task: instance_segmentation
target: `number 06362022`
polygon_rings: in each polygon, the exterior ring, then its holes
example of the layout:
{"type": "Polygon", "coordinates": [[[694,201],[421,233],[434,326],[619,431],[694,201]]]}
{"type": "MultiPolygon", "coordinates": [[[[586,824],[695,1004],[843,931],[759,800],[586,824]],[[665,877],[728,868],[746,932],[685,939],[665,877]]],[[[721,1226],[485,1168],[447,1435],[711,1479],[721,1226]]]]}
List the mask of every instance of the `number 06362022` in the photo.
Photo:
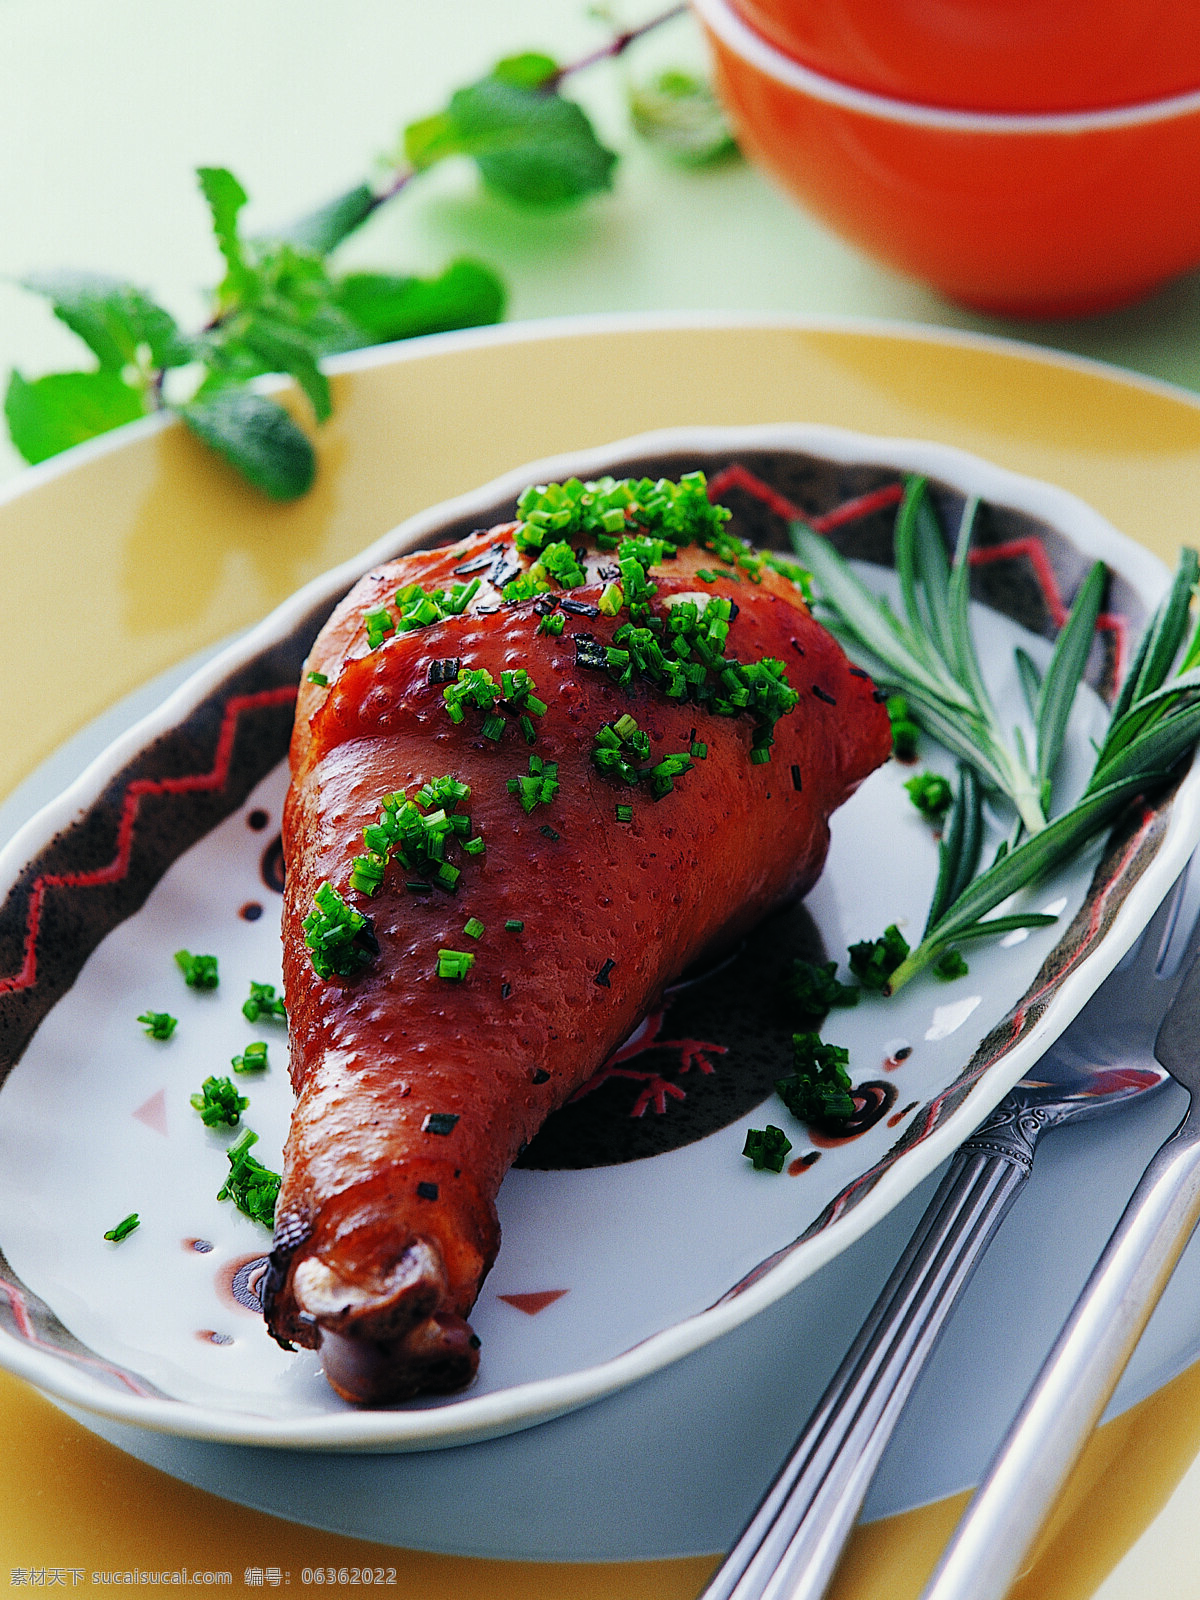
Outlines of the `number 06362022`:
{"type": "Polygon", "coordinates": [[[397,1569],[393,1567],[328,1567],[304,1568],[301,1572],[301,1582],[306,1585],[364,1585],[395,1586],[397,1582],[397,1569]]]}

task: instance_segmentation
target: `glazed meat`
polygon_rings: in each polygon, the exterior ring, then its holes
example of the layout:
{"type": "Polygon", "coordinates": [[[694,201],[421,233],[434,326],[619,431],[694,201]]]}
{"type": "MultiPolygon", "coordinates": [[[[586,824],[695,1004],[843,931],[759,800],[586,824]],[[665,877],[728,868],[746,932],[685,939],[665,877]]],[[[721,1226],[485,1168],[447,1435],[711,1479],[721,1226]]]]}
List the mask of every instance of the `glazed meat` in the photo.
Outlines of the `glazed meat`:
{"type": "Polygon", "coordinates": [[[284,969],[296,1106],[285,1157],[273,1253],[263,1296],[270,1330],[280,1342],[318,1348],[328,1379],[345,1399],[374,1403],[461,1387],[475,1374],[479,1350],[466,1319],[500,1243],[494,1197],[508,1168],[547,1117],[593,1075],[683,968],[814,884],[826,857],[829,815],[890,752],[890,723],[872,685],[809,614],[796,583],[724,535],[715,509],[707,546],[602,538],[607,550],[550,538],[520,522],[477,534],[457,545],[404,557],[364,577],[331,617],[314,646],[298,701],[285,820],[284,969]]]}

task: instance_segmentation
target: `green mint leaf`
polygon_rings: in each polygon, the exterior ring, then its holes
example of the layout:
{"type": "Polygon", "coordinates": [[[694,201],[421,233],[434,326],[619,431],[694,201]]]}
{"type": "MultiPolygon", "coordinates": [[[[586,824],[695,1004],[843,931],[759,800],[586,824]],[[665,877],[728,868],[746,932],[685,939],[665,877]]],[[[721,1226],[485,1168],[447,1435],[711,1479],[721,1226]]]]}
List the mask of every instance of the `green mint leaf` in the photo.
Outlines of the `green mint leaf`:
{"type": "Polygon", "coordinates": [[[315,455],[310,441],[281,405],[267,398],[242,388],[219,389],[179,409],[185,424],[254,486],[280,502],[293,499],[306,492],[314,480],[316,468],[315,455]]]}
{"type": "Polygon", "coordinates": [[[309,400],[318,423],[326,420],[333,409],[328,381],[320,371],[311,345],[301,332],[286,323],[261,315],[252,314],[242,319],[239,329],[239,341],[261,364],[262,372],[289,374],[294,378],[309,400]]]}
{"type": "Polygon", "coordinates": [[[647,83],[630,86],[627,94],[633,130],[645,141],[683,165],[704,166],[738,155],[738,147],[727,124],[721,107],[708,83],[686,72],[666,70],[647,83]]]}
{"type": "Polygon", "coordinates": [[[49,299],[55,315],[85,342],[98,359],[101,368],[118,372],[127,365],[140,364],[141,352],[148,349],[150,366],[160,368],[184,365],[193,358],[191,346],[180,331],[173,317],[136,286],[105,275],[83,272],[63,271],[34,274],[21,280],[24,287],[49,299]]]}
{"type": "Polygon", "coordinates": [[[93,372],[55,373],[28,382],[15,370],[11,375],[5,399],[5,414],[12,442],[26,461],[34,465],[68,448],[145,415],[143,393],[125,383],[116,372],[101,370],[93,372]]]}
{"type": "Polygon", "coordinates": [[[560,66],[553,58],[537,52],[526,52],[502,59],[493,67],[491,76],[498,81],[523,89],[535,90],[542,88],[559,74],[560,66]]]}
{"type": "Polygon", "coordinates": [[[503,318],[506,296],[504,286],[495,273],[480,263],[464,258],[453,261],[440,276],[430,279],[374,273],[358,273],[345,276],[336,289],[342,310],[376,343],[497,322],[503,318]]]}
{"type": "Polygon", "coordinates": [[[445,111],[407,125],[403,135],[404,158],[418,171],[423,171],[448,156],[465,153],[459,129],[451,116],[445,111]]]}
{"type": "Polygon", "coordinates": [[[493,74],[455,93],[445,111],[407,127],[404,140],[406,157],[419,171],[452,154],[464,154],[475,160],[486,187],[507,199],[530,205],[562,205],[611,186],[611,171],[618,157],[600,143],[580,106],[554,92],[513,81],[528,70],[516,62],[540,61],[539,71],[549,64],[547,58],[518,57],[501,64],[508,79],[493,74]]]}
{"type": "Polygon", "coordinates": [[[247,271],[244,251],[238,232],[239,213],[248,201],[247,193],[231,172],[223,168],[199,167],[196,172],[201,190],[210,208],[213,231],[227,267],[227,281],[231,286],[241,281],[247,271]]]}
{"type": "Polygon", "coordinates": [[[326,255],[362,224],[379,203],[369,185],[362,184],[336,197],[279,232],[278,239],[322,256],[326,255]]]}

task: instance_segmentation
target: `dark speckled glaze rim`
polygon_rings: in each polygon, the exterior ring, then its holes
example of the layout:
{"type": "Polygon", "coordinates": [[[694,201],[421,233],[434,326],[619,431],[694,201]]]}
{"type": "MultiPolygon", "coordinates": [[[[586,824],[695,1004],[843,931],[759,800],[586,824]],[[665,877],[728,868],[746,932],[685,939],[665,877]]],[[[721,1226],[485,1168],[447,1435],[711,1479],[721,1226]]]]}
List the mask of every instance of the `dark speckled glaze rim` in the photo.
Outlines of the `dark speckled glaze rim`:
{"type": "MultiPolygon", "coordinates": [[[[1167,582],[1166,568],[1074,496],[937,443],[872,438],[822,426],[671,429],[529,465],[407,521],[355,558],[303,588],[110,747],[65,793],[22,828],[0,857],[0,1082],[104,934],[138,909],[165,868],[240,803],[285,752],[294,691],[308,647],[328,612],[364,570],[405,550],[450,540],[502,517],[526,483],[557,478],[703,466],[737,507],[743,529],[778,544],[789,505],[816,517],[857,494],[876,495],[878,506],[850,525],[849,552],[880,560],[895,502],[876,492],[910,470],[928,474],[949,518],[965,492],[977,494],[996,511],[986,543],[1030,558],[1032,541],[1043,551],[1039,602],[1000,571],[1007,558],[980,573],[986,601],[1039,631],[1038,607],[1057,595],[1068,602],[1092,559],[1104,559],[1114,574],[1108,610],[1136,630],[1167,582]],[[821,478],[841,486],[822,499],[821,478]]],[[[1200,771],[1194,766],[1174,789],[1140,811],[1106,848],[1083,906],[1033,982],[954,1079],[915,1116],[887,1155],[845,1188],[798,1238],[747,1273],[711,1306],[602,1363],[564,1375],[412,1410],[358,1411],[278,1421],[174,1400],[86,1351],[0,1262],[0,1364],[68,1402],[125,1421],[184,1436],[296,1448],[400,1450],[430,1448],[492,1437],[561,1414],[635,1381],[719,1336],[783,1295],[870,1228],[960,1143],[1077,1014],[1132,942],[1183,868],[1200,834],[1200,771]]],[[[1116,625],[1099,667],[1098,687],[1111,683],[1122,628],[1116,625]]]]}

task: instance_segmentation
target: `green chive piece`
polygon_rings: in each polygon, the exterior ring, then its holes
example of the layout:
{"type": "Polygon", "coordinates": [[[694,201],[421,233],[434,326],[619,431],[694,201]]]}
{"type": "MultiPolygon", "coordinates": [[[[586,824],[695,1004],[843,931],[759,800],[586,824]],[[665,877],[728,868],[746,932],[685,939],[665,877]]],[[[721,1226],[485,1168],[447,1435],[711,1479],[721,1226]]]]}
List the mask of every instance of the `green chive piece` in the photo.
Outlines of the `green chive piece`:
{"type": "Polygon", "coordinates": [[[440,949],[437,954],[437,964],[436,973],[438,977],[455,981],[459,981],[465,978],[476,961],[474,953],[440,949]]]}
{"type": "Polygon", "coordinates": [[[823,1042],[814,1032],[793,1034],[793,1073],[775,1082],[776,1091],[791,1113],[802,1121],[829,1124],[843,1123],[853,1115],[852,1085],[847,1071],[849,1056],[848,1049],[823,1042]]]}
{"type": "Polygon", "coordinates": [[[171,1038],[177,1026],[177,1018],[165,1012],[156,1012],[148,1010],[138,1016],[137,1020],[143,1027],[147,1035],[154,1039],[164,1041],[171,1038]]]}
{"type": "Polygon", "coordinates": [[[276,1202],[282,1177],[268,1169],[248,1152],[259,1137],[247,1127],[226,1153],[230,1166],[230,1171],[216,1198],[220,1200],[230,1199],[245,1215],[269,1228],[273,1227],[276,1202]]]}
{"type": "Polygon", "coordinates": [[[529,774],[509,779],[506,786],[509,792],[517,796],[526,814],[530,814],[539,805],[549,804],[558,793],[557,763],[543,760],[536,756],[529,756],[529,774]]]}
{"type": "Polygon", "coordinates": [[[708,748],[707,743],[703,742],[692,742],[689,753],[692,759],[703,760],[707,758],[708,748]]]}
{"type": "Polygon", "coordinates": [[[557,612],[546,613],[540,620],[536,632],[554,637],[562,636],[565,620],[564,614],[557,612]]]}
{"type": "Polygon", "coordinates": [[[462,848],[465,853],[472,855],[476,855],[484,853],[485,849],[485,843],[481,836],[476,836],[463,843],[462,848]]]}
{"type": "Polygon", "coordinates": [[[187,986],[200,990],[217,989],[219,981],[217,956],[209,954],[200,954],[194,955],[184,948],[174,953],[174,959],[182,974],[187,986]]]}
{"type": "Polygon", "coordinates": [[[257,983],[251,979],[249,998],[243,1003],[242,1012],[247,1021],[254,1023],[263,1018],[267,1020],[280,1020],[286,1022],[286,1011],[283,996],[277,995],[274,985],[257,983]]]}
{"type": "Polygon", "coordinates": [[[543,824],[538,831],[551,840],[557,842],[561,837],[559,833],[548,824],[543,824]]]}
{"type": "Polygon", "coordinates": [[[602,592],[598,602],[599,609],[602,614],[610,617],[618,614],[624,602],[624,593],[618,584],[609,581],[602,592]]]}
{"type": "Polygon", "coordinates": [[[952,947],[944,951],[934,964],[933,969],[937,976],[944,981],[950,981],[968,975],[969,968],[960,951],[952,947]]]}
{"type": "Polygon", "coordinates": [[[890,977],[900,966],[909,953],[910,947],[896,925],[892,924],[887,927],[879,939],[860,942],[849,947],[850,967],[866,989],[883,991],[890,977]]]}
{"type": "Polygon", "coordinates": [[[135,1212],[130,1214],[103,1235],[104,1239],[119,1244],[140,1226],[140,1216],[135,1212]]]}
{"type": "Polygon", "coordinates": [[[928,820],[935,822],[940,821],[949,809],[953,796],[951,785],[943,775],[931,772],[922,772],[907,781],[904,786],[915,808],[928,820]]]}
{"type": "Polygon", "coordinates": [[[306,677],[306,681],[318,687],[328,687],[329,683],[329,678],[323,673],[315,670],[307,673],[306,677]]]}
{"type": "Polygon", "coordinates": [[[266,1041],[254,1041],[246,1046],[243,1053],[232,1057],[231,1064],[234,1071],[240,1073],[263,1071],[268,1068],[268,1047],[266,1041]]]}
{"type": "Polygon", "coordinates": [[[250,1104],[248,1098],[240,1094],[230,1078],[211,1076],[202,1083],[201,1091],[190,1096],[190,1103],[199,1114],[205,1125],[211,1128],[223,1125],[233,1128],[239,1124],[241,1112],[250,1104]]]}
{"type": "Polygon", "coordinates": [[[920,727],[912,720],[907,699],[903,695],[895,694],[888,697],[885,704],[891,722],[893,739],[893,752],[897,759],[904,762],[916,760],[920,727]]]}
{"type": "Polygon", "coordinates": [[[370,919],[349,905],[327,880],[321,884],[314,896],[313,909],[305,918],[302,925],[314,970],[323,978],[355,976],[375,958],[379,950],[370,919]]]}
{"type": "Polygon", "coordinates": [[[465,935],[473,939],[477,940],[481,937],[485,930],[485,926],[478,918],[472,917],[467,921],[462,930],[465,935]]]}
{"type": "Polygon", "coordinates": [[[748,1129],[742,1153],[751,1160],[755,1169],[781,1173],[787,1154],[793,1147],[783,1130],[769,1123],[764,1130],[748,1129]]]}
{"type": "Polygon", "coordinates": [[[633,810],[631,806],[619,804],[615,808],[617,820],[624,822],[631,822],[633,819],[633,810]]]}
{"type": "Polygon", "coordinates": [[[508,919],[505,923],[505,930],[508,931],[518,932],[523,931],[525,925],[523,920],[519,919],[508,919]]]}
{"type": "Polygon", "coordinates": [[[396,625],[390,613],[384,607],[365,613],[363,620],[367,630],[368,649],[375,650],[383,643],[387,636],[395,631],[396,625]]]}
{"type": "Polygon", "coordinates": [[[861,992],[858,987],[841,983],[836,979],[837,963],[833,961],[819,965],[797,957],[783,980],[783,989],[788,999],[802,1017],[816,1025],[821,1023],[833,1007],[852,1007],[857,1005],[861,992]]]}

